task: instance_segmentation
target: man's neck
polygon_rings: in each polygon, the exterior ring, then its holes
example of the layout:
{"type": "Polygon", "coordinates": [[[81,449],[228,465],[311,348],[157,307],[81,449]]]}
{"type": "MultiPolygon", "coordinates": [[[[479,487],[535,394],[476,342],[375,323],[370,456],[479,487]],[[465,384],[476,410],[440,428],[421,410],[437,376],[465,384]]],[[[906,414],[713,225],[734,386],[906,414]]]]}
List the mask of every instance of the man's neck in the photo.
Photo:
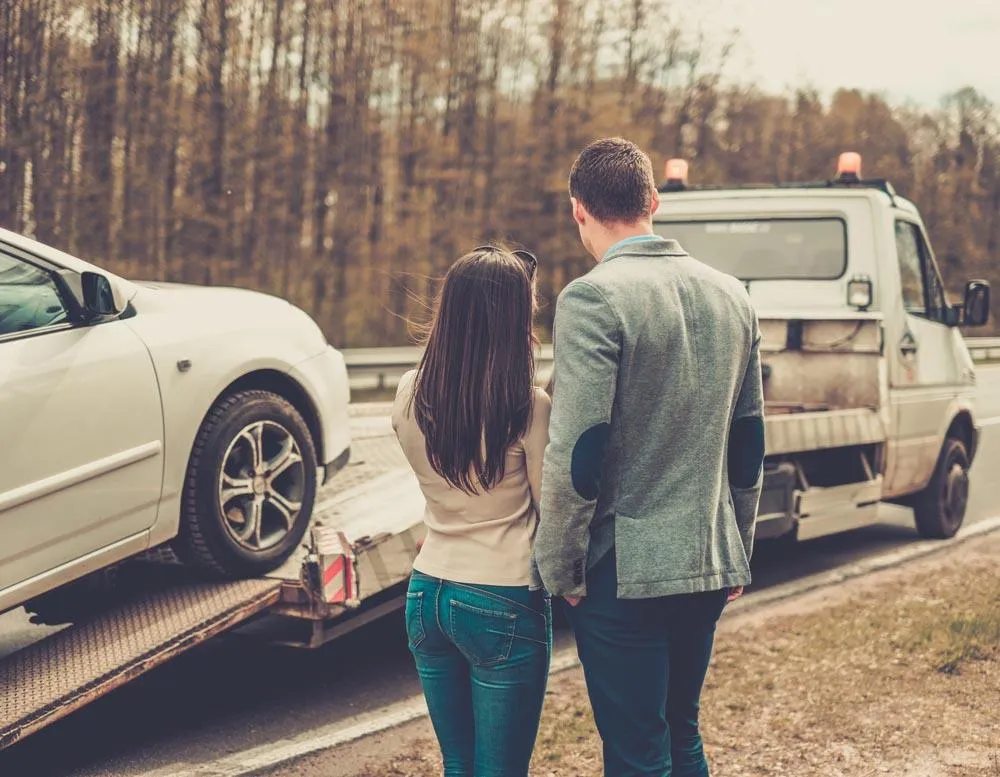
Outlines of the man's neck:
{"type": "Polygon", "coordinates": [[[612,246],[621,241],[631,237],[654,235],[651,222],[643,221],[632,224],[617,224],[602,230],[598,240],[594,241],[595,258],[598,262],[602,260],[612,246]]]}

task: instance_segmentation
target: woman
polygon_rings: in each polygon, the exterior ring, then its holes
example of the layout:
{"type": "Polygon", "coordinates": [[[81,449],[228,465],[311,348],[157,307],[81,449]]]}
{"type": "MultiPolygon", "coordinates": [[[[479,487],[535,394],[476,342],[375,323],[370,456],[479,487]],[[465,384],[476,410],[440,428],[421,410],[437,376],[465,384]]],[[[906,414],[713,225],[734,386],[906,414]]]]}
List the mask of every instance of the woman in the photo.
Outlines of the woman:
{"type": "Polygon", "coordinates": [[[443,757],[445,777],[525,777],[538,730],[551,652],[551,602],[543,590],[531,590],[531,547],[537,520],[542,458],[548,439],[549,397],[534,386],[533,331],[536,260],[531,253],[484,245],[461,257],[446,274],[420,366],[402,378],[393,408],[393,428],[426,498],[426,539],[416,559],[405,606],[407,634],[443,757]]]}

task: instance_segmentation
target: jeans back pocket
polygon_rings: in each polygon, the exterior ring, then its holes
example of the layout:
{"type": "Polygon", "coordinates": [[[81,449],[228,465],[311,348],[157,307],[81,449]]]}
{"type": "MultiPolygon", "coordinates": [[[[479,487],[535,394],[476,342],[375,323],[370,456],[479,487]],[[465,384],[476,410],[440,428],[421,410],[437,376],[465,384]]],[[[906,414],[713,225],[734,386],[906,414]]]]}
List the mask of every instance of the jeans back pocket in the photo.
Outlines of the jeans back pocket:
{"type": "Polygon", "coordinates": [[[406,593],[405,618],[405,623],[408,642],[408,646],[411,651],[417,649],[424,640],[426,636],[423,617],[423,591],[411,591],[406,593]]]}
{"type": "Polygon", "coordinates": [[[449,604],[450,626],[454,643],[467,659],[474,665],[482,667],[494,666],[505,662],[509,657],[519,616],[512,612],[475,606],[458,600],[452,600],[449,604]]]}

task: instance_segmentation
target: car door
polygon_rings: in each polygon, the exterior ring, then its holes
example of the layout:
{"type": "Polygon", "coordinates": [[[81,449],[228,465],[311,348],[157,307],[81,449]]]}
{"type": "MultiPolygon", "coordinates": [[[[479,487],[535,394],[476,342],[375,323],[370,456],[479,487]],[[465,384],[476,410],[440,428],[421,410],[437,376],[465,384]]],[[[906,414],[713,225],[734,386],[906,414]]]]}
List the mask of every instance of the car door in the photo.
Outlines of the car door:
{"type": "Polygon", "coordinates": [[[157,382],[148,350],[123,319],[86,326],[74,325],[54,277],[59,268],[0,244],[0,605],[4,589],[57,570],[60,575],[73,577],[70,567],[89,555],[146,531],[155,521],[162,483],[163,459],[163,418],[157,382]]]}
{"type": "Polygon", "coordinates": [[[889,489],[892,494],[908,493],[923,487],[932,473],[941,445],[940,435],[945,413],[956,395],[960,367],[956,361],[954,343],[956,331],[943,323],[947,302],[938,270],[922,228],[915,220],[900,217],[895,220],[895,245],[901,282],[897,313],[887,344],[889,364],[890,396],[894,421],[894,464],[889,476],[889,489]]]}

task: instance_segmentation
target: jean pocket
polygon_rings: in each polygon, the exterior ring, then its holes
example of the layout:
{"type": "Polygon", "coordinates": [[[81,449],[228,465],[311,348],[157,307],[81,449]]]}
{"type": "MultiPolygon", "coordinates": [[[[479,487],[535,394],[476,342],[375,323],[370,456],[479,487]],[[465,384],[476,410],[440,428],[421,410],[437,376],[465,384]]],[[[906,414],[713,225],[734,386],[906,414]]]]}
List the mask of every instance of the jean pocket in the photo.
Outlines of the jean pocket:
{"type": "Polygon", "coordinates": [[[424,640],[426,636],[423,617],[423,591],[406,593],[405,618],[405,623],[409,647],[411,651],[417,649],[424,640]]]}
{"type": "Polygon", "coordinates": [[[519,615],[513,612],[478,607],[453,599],[448,607],[453,641],[458,648],[472,664],[482,667],[494,666],[505,662],[510,654],[519,615]]]}

